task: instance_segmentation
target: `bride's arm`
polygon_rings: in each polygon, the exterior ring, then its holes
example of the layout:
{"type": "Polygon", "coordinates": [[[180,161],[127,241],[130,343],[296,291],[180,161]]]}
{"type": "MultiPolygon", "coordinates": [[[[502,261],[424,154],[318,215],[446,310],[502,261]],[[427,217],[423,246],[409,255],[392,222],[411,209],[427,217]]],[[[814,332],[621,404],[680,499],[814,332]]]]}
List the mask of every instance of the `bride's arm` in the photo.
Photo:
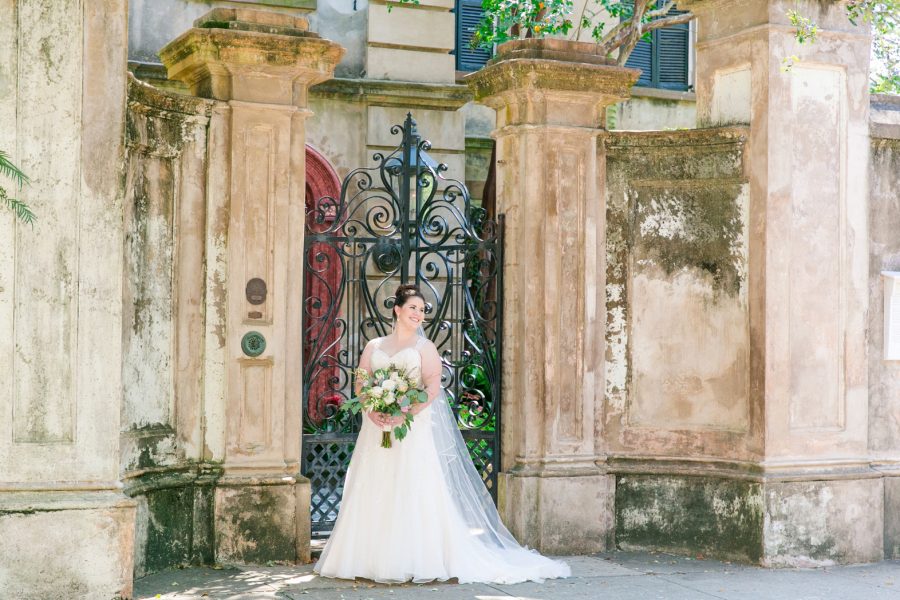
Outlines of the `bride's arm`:
{"type": "MultiPolygon", "coordinates": [[[[371,361],[371,357],[375,348],[375,340],[370,340],[364,349],[359,361],[358,368],[364,370],[372,376],[371,361]]],[[[362,387],[362,380],[357,377],[355,384],[355,393],[359,393],[362,387]]]]}
{"type": "MultiPolygon", "coordinates": [[[[372,375],[371,361],[371,357],[376,345],[375,340],[371,340],[366,346],[360,358],[358,368],[363,369],[372,375]]],[[[365,412],[367,418],[378,427],[381,427],[387,422],[388,416],[381,413],[365,412]]],[[[360,378],[356,378],[355,391],[358,394],[362,387],[362,382],[360,378]]]]}
{"type": "Polygon", "coordinates": [[[413,405],[409,410],[413,415],[417,414],[426,408],[437,397],[441,390],[441,379],[442,365],[441,360],[436,348],[433,343],[429,342],[421,349],[421,357],[422,365],[421,369],[423,384],[428,398],[427,402],[413,405]]]}

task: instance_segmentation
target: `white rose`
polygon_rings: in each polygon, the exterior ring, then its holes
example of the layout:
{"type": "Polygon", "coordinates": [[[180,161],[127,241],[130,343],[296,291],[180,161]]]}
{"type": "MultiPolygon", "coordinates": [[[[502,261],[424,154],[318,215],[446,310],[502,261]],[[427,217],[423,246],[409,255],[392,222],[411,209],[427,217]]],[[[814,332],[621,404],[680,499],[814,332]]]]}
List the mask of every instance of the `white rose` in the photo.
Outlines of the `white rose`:
{"type": "Polygon", "coordinates": [[[390,392],[397,388],[397,383],[393,380],[389,379],[384,381],[381,385],[382,388],[387,391],[390,392]]]}
{"type": "Polygon", "coordinates": [[[396,400],[395,395],[391,392],[389,392],[385,395],[384,400],[385,404],[389,405],[393,404],[396,400]]]}
{"type": "Polygon", "coordinates": [[[374,386],[369,390],[368,395],[374,398],[378,398],[381,397],[384,391],[382,387],[378,386],[374,386]]]}
{"type": "Polygon", "coordinates": [[[396,382],[400,380],[400,377],[398,372],[393,370],[390,374],[389,379],[396,382]]]}
{"type": "Polygon", "coordinates": [[[398,392],[402,393],[407,391],[409,386],[408,386],[406,382],[402,381],[401,381],[397,383],[397,388],[396,388],[398,392]]]}

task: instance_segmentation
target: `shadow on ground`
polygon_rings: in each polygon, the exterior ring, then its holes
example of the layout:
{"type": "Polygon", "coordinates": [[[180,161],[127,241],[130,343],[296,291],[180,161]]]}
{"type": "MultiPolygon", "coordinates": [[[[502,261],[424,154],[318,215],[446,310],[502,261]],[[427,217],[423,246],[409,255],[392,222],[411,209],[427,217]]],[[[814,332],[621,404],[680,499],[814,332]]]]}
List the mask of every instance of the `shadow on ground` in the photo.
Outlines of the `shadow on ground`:
{"type": "Polygon", "coordinates": [[[773,570],[724,562],[692,559],[659,553],[615,552],[589,556],[566,557],[574,573],[570,579],[512,585],[442,583],[389,585],[363,581],[332,580],[315,576],[311,565],[260,567],[191,568],[167,571],[135,581],[135,599],[198,600],[314,599],[319,600],[582,600],[590,599],[652,600],[861,600],[900,599],[900,561],[887,561],[876,564],[809,569],[773,570]]]}

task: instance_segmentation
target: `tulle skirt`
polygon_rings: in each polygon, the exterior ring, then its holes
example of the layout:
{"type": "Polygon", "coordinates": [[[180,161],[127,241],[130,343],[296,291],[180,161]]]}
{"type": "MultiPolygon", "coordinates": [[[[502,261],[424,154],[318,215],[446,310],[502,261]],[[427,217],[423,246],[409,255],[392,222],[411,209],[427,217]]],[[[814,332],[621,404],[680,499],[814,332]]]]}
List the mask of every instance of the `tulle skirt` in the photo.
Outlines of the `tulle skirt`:
{"type": "Polygon", "coordinates": [[[340,511],[334,530],[314,570],[323,576],[347,579],[362,578],[385,583],[443,581],[455,578],[461,583],[483,582],[507,584],[570,576],[570,567],[563,562],[552,560],[525,548],[502,548],[485,542],[479,531],[470,530],[452,500],[433,441],[431,421],[432,409],[430,405],[416,417],[408,435],[403,441],[394,440],[391,449],[380,448],[382,432],[365,417],[352,458],[345,483],[340,511]]]}

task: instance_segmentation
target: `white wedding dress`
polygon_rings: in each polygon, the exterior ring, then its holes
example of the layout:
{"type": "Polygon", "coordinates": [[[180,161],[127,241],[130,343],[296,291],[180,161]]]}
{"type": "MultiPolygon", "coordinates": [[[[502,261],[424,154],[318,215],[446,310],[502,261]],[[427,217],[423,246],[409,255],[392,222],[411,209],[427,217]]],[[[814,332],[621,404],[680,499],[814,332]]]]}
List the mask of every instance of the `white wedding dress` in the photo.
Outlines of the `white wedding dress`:
{"type": "MultiPolygon", "coordinates": [[[[570,576],[570,566],[519,546],[502,524],[493,505],[467,504],[454,497],[445,472],[447,460],[436,445],[433,424],[436,410],[450,411],[443,394],[416,416],[407,437],[401,441],[394,440],[391,449],[380,448],[382,431],[365,416],[346,478],[339,515],[332,534],[314,570],[323,576],[347,579],[362,578],[385,583],[458,579],[459,583],[489,582],[506,584],[570,576]],[[462,512],[492,514],[466,515],[462,512]]],[[[418,375],[422,366],[418,343],[416,348],[406,348],[391,356],[377,348],[370,357],[372,370],[386,367],[392,363],[418,375]]],[[[474,468],[466,454],[467,468],[474,478],[474,468]]],[[[479,492],[489,500],[482,483],[478,479],[479,492]]]]}

